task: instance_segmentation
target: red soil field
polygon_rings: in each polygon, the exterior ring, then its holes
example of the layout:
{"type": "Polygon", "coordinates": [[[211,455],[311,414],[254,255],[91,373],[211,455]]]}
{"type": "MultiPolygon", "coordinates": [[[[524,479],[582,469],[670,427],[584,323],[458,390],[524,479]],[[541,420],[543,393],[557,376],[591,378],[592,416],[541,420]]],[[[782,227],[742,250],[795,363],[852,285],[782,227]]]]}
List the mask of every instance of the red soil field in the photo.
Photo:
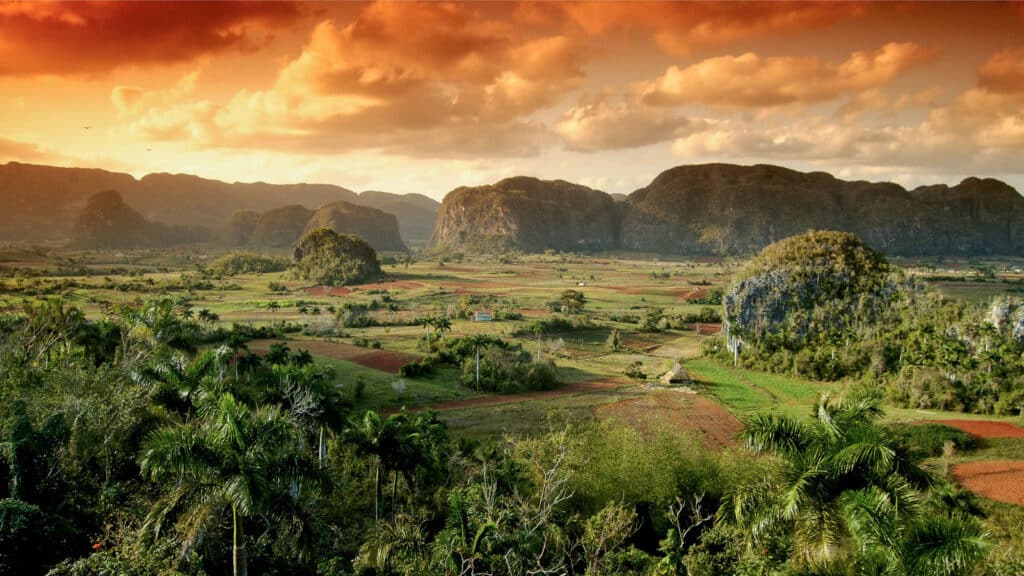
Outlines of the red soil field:
{"type": "Polygon", "coordinates": [[[1024,505],[1024,461],[1016,460],[995,460],[965,463],[953,466],[952,472],[954,477],[961,485],[977,494],[996,501],[1019,505],[1024,505]]]}
{"type": "Polygon", "coordinates": [[[1011,438],[1024,437],[1024,429],[1010,423],[994,421],[972,420],[960,420],[950,419],[948,420],[930,420],[922,421],[922,423],[935,423],[947,425],[961,430],[979,438],[1011,438]]]}
{"type": "Polygon", "coordinates": [[[685,301],[690,300],[702,298],[707,295],[708,291],[706,288],[694,288],[689,291],[681,296],[680,299],[685,301]]]}
{"type": "Polygon", "coordinates": [[[396,373],[401,366],[407,363],[420,360],[420,356],[406,353],[355,346],[339,342],[328,342],[316,340],[281,341],[275,340],[256,340],[249,344],[251,351],[258,353],[265,353],[274,342],[283,342],[294,350],[304,349],[315,355],[344,360],[377,370],[390,373],[396,373]]]}
{"type": "Polygon", "coordinates": [[[719,333],[722,329],[722,325],[717,323],[693,323],[688,325],[688,327],[698,332],[698,334],[705,335],[710,335],[719,333]]]}
{"type": "Polygon", "coordinates": [[[675,391],[662,391],[641,397],[598,406],[593,410],[597,418],[614,418],[642,432],[651,432],[665,426],[672,430],[685,433],[694,432],[700,435],[705,445],[712,450],[736,445],[736,436],[742,429],[741,423],[730,413],[711,399],[695,394],[691,394],[675,391]]]}

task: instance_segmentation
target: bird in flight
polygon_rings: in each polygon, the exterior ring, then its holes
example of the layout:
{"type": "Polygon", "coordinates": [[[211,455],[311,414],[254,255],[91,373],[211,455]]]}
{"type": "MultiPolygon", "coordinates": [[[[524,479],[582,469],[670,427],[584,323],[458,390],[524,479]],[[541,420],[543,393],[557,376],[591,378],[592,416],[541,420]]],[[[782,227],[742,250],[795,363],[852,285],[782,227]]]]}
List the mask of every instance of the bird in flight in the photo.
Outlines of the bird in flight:
{"type": "Polygon", "coordinates": [[[92,126],[91,125],[87,125],[82,127],[84,128],[82,129],[88,130],[92,128],[92,126]]]}
{"type": "Polygon", "coordinates": [[[151,148],[147,148],[145,149],[147,152],[152,150],[151,148]]]}

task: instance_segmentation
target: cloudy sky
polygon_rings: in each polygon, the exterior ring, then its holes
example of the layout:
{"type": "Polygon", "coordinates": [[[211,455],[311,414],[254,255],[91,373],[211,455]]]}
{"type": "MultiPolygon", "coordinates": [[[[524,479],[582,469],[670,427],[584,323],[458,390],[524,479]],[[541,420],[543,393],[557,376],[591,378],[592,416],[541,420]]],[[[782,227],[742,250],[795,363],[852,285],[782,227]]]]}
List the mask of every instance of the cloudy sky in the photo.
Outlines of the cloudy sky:
{"type": "Polygon", "coordinates": [[[909,186],[935,182],[954,183],[971,174],[998,177],[1024,191],[1024,4],[702,3],[226,3],[0,3],[0,160],[105,168],[133,173],[182,172],[231,181],[326,182],[350,188],[422,193],[439,198],[456,186],[488,183],[515,173],[570,180],[611,192],[631,192],[671,165],[706,162],[773,163],[805,170],[825,170],[848,179],[891,180],[909,186]]]}

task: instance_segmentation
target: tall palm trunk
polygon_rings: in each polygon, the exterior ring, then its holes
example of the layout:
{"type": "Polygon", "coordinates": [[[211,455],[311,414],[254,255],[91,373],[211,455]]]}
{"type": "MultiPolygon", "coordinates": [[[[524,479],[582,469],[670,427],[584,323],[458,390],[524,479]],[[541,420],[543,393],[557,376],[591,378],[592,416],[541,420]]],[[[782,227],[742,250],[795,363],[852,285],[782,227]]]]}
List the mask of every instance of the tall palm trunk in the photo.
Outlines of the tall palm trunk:
{"type": "Polygon", "coordinates": [[[247,561],[246,548],[244,542],[244,535],[238,519],[237,510],[237,506],[232,506],[233,518],[233,576],[247,576],[247,561]],[[239,540],[243,542],[239,546],[239,540]]]}
{"type": "Polygon", "coordinates": [[[376,467],[375,488],[375,521],[380,521],[380,501],[382,497],[382,469],[381,471],[382,466],[379,461],[376,467]]]}
{"type": "Polygon", "coordinates": [[[397,512],[397,497],[398,477],[398,473],[395,469],[393,478],[392,501],[392,519],[394,522],[397,512]]]}

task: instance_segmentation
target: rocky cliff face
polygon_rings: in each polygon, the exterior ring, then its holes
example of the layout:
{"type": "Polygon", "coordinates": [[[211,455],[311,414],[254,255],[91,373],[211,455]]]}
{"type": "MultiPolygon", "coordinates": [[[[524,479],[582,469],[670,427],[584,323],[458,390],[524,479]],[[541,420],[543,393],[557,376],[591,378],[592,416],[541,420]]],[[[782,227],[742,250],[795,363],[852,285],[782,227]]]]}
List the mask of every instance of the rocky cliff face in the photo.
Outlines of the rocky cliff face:
{"type": "Polygon", "coordinates": [[[620,237],[623,249],[678,254],[750,254],[777,240],[813,229],[832,229],[856,233],[871,247],[892,255],[1024,255],[1024,198],[1001,181],[970,178],[955,187],[933,186],[909,191],[893,183],[845,182],[825,173],[804,173],[769,165],[745,166],[711,164],[678,167],[663,172],[648,186],[631,194],[626,202],[620,237]]]}
{"type": "Polygon", "coordinates": [[[527,177],[514,177],[487,186],[459,188],[446,195],[439,211],[431,245],[440,249],[455,248],[489,251],[511,249],[527,251],[542,251],[549,248],[562,250],[611,249],[617,245],[619,214],[615,201],[608,194],[579,185],[559,180],[548,181],[527,177]]]}
{"type": "Polygon", "coordinates": [[[408,250],[400,237],[398,221],[394,215],[366,206],[360,206],[346,202],[336,202],[320,207],[309,219],[305,228],[306,232],[319,228],[327,228],[341,234],[352,234],[363,238],[377,251],[403,251],[408,250]]]}
{"type": "Polygon", "coordinates": [[[108,190],[94,194],[90,197],[75,220],[70,243],[72,247],[86,249],[105,249],[151,247],[161,247],[175,244],[205,241],[208,236],[205,230],[193,227],[171,226],[150,221],[128,206],[118,191],[108,190]]]}

